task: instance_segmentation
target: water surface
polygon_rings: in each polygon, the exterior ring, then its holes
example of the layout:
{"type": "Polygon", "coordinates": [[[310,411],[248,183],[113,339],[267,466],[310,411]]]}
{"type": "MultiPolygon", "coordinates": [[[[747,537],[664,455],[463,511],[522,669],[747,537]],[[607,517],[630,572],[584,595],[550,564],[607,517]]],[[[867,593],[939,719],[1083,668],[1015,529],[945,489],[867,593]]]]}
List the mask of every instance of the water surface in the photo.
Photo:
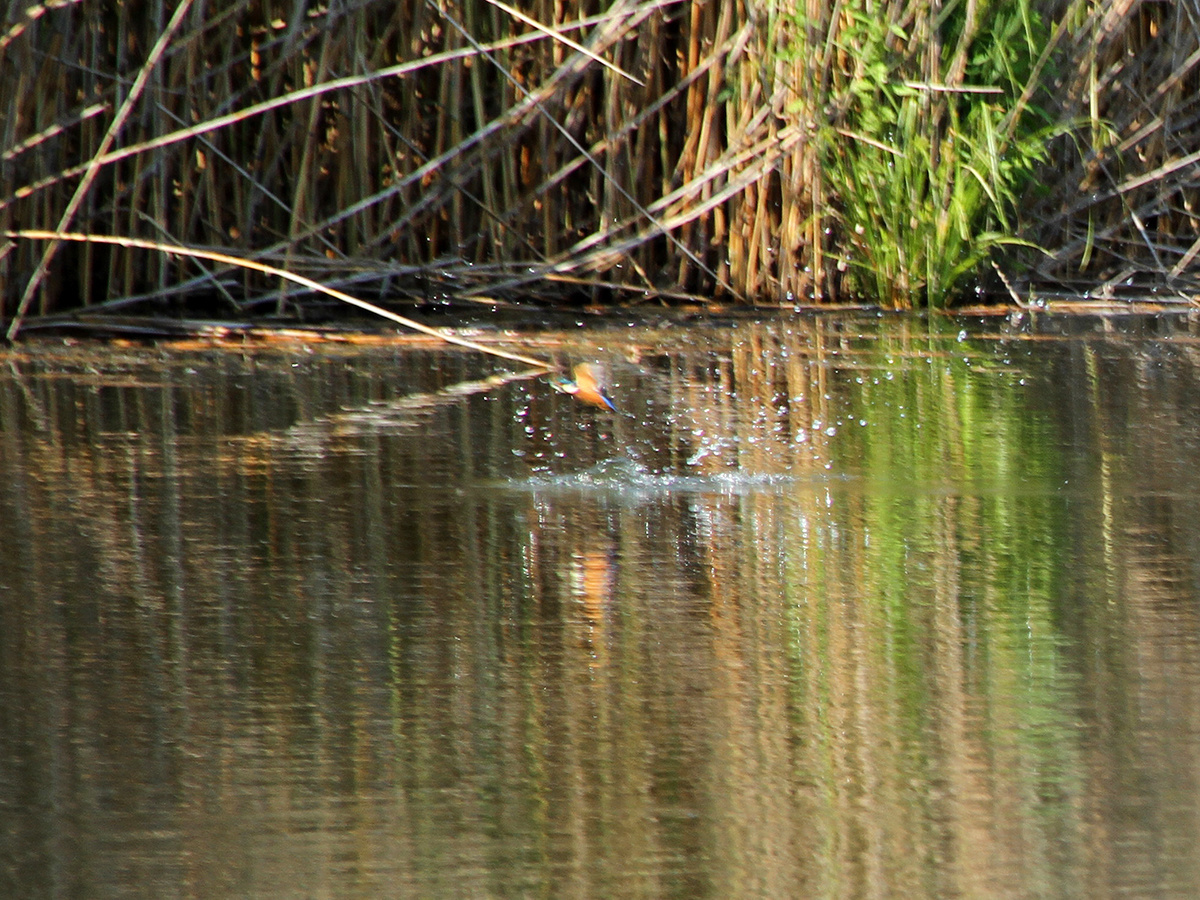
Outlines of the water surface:
{"type": "Polygon", "coordinates": [[[0,377],[0,897],[1193,897],[1200,894],[1200,406],[1200,339],[1191,320],[1025,316],[978,321],[876,317],[731,319],[712,326],[619,323],[532,336],[518,348],[563,363],[603,361],[622,416],[581,406],[515,365],[458,349],[411,344],[362,347],[298,340],[281,345],[117,347],[31,343],[6,351],[0,377]]]}

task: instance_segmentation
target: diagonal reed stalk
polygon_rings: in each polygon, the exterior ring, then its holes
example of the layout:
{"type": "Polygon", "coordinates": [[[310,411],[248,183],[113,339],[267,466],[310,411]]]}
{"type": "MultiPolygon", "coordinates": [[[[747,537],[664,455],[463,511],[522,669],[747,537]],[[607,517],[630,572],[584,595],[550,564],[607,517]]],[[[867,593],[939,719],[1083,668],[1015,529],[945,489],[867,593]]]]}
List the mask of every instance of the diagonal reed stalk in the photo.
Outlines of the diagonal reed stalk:
{"type": "MultiPolygon", "coordinates": [[[[95,180],[102,164],[99,160],[114,142],[134,108],[148,81],[173,36],[191,7],[191,0],[181,0],[166,27],[151,50],[101,141],[98,151],[89,163],[80,182],[63,212],[55,230],[62,233],[70,224],[95,180]]],[[[9,341],[14,340],[34,294],[37,290],[58,247],[57,242],[51,241],[47,246],[33,274],[27,282],[6,336],[9,341]]]]}
{"type": "Polygon", "coordinates": [[[206,260],[267,275],[292,282],[306,289],[322,293],[339,301],[389,320],[406,328],[449,343],[495,357],[522,363],[551,372],[557,368],[553,363],[491,347],[462,337],[448,329],[434,328],[319,283],[309,278],[252,260],[242,259],[222,252],[197,248],[181,247],[140,239],[53,231],[17,230],[4,233],[8,239],[109,245],[142,249],[197,260],[206,260]]]}
{"type": "MultiPolygon", "coordinates": [[[[1038,279],[1111,278],[1129,270],[1185,287],[1200,246],[1200,216],[1195,211],[1195,146],[1200,137],[1200,45],[1181,5],[1079,0],[739,0],[725,4],[701,0],[469,0],[460,3],[378,0],[310,7],[277,0],[200,5],[106,0],[44,0],[8,10],[0,29],[0,157],[0,229],[108,234],[171,245],[210,247],[362,293],[438,301],[485,296],[511,301],[619,302],[626,298],[678,297],[791,304],[866,299],[900,307],[950,304],[991,256],[1038,279]]],[[[80,242],[53,253],[26,240],[0,254],[0,312],[11,318],[119,297],[204,299],[216,292],[248,310],[265,298],[284,302],[296,283],[214,263],[206,276],[136,244],[80,242]]]]}

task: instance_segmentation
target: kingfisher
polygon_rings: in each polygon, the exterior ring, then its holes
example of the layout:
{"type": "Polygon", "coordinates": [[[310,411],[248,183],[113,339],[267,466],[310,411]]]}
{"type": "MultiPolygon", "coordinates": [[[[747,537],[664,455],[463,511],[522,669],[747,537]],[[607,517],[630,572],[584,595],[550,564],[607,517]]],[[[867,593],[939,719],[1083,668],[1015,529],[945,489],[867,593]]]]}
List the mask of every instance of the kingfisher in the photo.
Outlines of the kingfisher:
{"type": "Polygon", "coordinates": [[[550,384],[555,390],[573,396],[579,400],[589,404],[616,412],[616,407],[604,392],[602,384],[603,380],[599,368],[587,363],[580,363],[573,368],[573,379],[560,375],[552,377],[550,384]]]}

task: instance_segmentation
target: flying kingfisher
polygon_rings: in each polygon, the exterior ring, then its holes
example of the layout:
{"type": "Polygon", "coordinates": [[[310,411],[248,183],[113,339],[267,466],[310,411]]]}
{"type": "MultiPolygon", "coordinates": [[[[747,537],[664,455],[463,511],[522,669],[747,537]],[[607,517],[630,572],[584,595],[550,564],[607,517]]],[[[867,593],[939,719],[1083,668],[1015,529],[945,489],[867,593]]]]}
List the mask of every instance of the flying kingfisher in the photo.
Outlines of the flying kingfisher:
{"type": "Polygon", "coordinates": [[[580,363],[573,368],[574,380],[561,375],[552,377],[550,384],[555,390],[575,397],[580,401],[616,412],[616,407],[603,391],[603,379],[599,368],[587,363],[580,363]]]}

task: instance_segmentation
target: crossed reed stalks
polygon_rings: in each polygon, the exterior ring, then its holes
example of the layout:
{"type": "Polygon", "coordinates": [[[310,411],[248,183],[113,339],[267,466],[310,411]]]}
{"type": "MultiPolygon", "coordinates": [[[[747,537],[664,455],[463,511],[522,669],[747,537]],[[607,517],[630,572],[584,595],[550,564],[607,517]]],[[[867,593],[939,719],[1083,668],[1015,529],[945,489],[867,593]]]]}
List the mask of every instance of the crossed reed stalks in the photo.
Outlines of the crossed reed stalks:
{"type": "Polygon", "coordinates": [[[949,304],[997,256],[1025,283],[1143,279],[1189,293],[1200,236],[1193,208],[1200,164],[1199,24],[1186,4],[1142,4],[1127,0],[943,4],[937,12],[928,0],[594,0],[574,4],[529,0],[518,9],[500,0],[357,0],[313,6],[274,0],[195,4],[189,0],[47,0],[9,11],[0,33],[0,229],[124,236],[126,242],[19,240],[0,247],[0,305],[14,337],[23,318],[67,307],[214,297],[231,316],[287,307],[311,288],[270,272],[276,268],[372,300],[636,302],[652,297],[795,304],[861,299],[896,306],[949,304]],[[155,244],[211,249],[267,265],[268,271],[191,261],[152,248],[155,244]]]}

